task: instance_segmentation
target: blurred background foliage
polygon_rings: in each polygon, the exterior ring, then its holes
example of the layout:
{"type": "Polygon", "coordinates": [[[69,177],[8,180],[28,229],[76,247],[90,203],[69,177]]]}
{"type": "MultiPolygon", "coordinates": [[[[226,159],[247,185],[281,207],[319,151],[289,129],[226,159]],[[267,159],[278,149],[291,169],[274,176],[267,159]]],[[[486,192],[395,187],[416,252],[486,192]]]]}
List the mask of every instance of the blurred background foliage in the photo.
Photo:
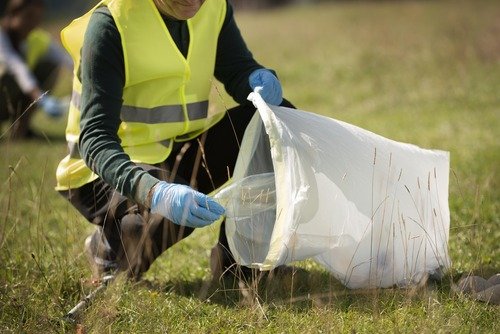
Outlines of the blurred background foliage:
{"type": "MultiPolygon", "coordinates": [[[[80,14],[89,9],[99,1],[97,0],[75,0],[71,1],[63,0],[45,0],[48,11],[47,12],[47,19],[63,18],[80,14]]],[[[276,7],[293,4],[315,3],[319,2],[336,1],[334,0],[229,0],[232,5],[237,9],[258,9],[263,8],[276,7]]],[[[0,12],[1,14],[8,0],[2,0],[0,3],[0,12]]]]}

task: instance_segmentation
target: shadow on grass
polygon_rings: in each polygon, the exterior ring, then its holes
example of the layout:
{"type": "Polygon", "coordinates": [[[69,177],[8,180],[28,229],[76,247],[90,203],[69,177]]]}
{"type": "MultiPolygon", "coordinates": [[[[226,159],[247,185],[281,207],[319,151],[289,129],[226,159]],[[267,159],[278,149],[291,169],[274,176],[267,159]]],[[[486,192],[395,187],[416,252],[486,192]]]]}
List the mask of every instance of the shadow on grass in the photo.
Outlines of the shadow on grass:
{"type": "Polygon", "coordinates": [[[330,295],[333,289],[337,291],[343,291],[348,290],[326,272],[317,270],[308,271],[300,268],[296,268],[285,273],[253,273],[252,277],[239,278],[228,274],[219,279],[211,280],[178,280],[161,283],[146,282],[149,289],[165,292],[174,293],[183,297],[196,298],[203,301],[214,303],[224,306],[229,307],[253,304],[257,302],[271,303],[275,305],[300,305],[308,301],[310,296],[315,294],[330,295]]]}
{"type": "Polygon", "coordinates": [[[286,307],[299,312],[307,312],[313,307],[331,307],[343,311],[354,308],[371,313],[379,309],[397,309],[402,303],[425,302],[431,294],[446,298],[450,296],[450,288],[454,278],[450,275],[446,275],[441,281],[429,281],[425,284],[409,288],[365,289],[354,290],[348,289],[326,271],[297,269],[291,273],[279,275],[264,275],[245,280],[229,277],[218,280],[183,280],[169,281],[162,284],[147,282],[148,289],[176,294],[184,297],[195,298],[204,302],[214,303],[226,307],[254,306],[264,304],[274,307],[286,307]]]}

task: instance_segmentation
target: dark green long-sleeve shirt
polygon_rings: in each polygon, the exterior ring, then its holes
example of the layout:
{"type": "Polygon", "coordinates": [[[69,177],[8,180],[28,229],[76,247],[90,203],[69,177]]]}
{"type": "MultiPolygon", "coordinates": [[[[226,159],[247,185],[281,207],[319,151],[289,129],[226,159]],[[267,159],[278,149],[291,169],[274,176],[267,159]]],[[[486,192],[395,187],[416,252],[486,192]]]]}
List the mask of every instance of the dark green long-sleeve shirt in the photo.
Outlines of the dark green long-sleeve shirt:
{"type": "MultiPolygon", "coordinates": [[[[80,153],[88,166],[105,181],[127,197],[132,198],[139,203],[147,205],[147,193],[158,180],[133,163],[120,145],[120,140],[117,133],[121,121],[120,112],[122,105],[122,96],[125,80],[124,59],[120,34],[108,9],[102,6],[92,14],[85,36],[79,73],[83,85],[81,99],[81,132],[79,144],[80,153]]],[[[235,22],[232,9],[228,2],[226,17],[218,39],[218,43],[214,76],[223,83],[228,93],[239,103],[243,103],[251,90],[248,83],[248,77],[251,72],[262,67],[254,59],[247,47],[235,22]]],[[[189,32],[185,21],[178,21],[163,17],[165,23],[172,37],[182,54],[186,56],[189,44],[189,32]]]]}

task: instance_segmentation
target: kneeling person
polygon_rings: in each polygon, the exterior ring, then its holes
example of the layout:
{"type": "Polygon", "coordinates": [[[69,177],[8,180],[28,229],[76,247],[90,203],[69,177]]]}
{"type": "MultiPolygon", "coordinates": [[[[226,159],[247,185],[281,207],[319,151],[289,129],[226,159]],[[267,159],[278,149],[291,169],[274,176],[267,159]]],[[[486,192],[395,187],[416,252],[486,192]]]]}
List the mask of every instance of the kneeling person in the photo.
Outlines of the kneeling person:
{"type": "MultiPolygon", "coordinates": [[[[139,278],[161,253],[190,234],[194,229],[212,224],[223,216],[225,209],[205,195],[223,185],[234,168],[242,136],[255,110],[245,98],[257,86],[263,87],[261,94],[268,103],[290,105],[282,99],[281,86],[273,71],[266,69],[256,62],[243,40],[234,19],[232,9],[227,0],[104,0],[88,13],[70,24],[61,35],[76,65],[72,100],[66,134],[70,153],[60,162],[57,172],[58,189],[90,223],[97,225],[97,229],[85,242],[96,275],[109,271],[124,271],[132,278],[139,278]],[[213,76],[223,83],[227,91],[240,105],[227,111],[212,113],[208,111],[208,99],[213,76]],[[202,159],[206,168],[199,167],[202,159]]],[[[228,248],[223,222],[217,244],[213,250],[212,267],[222,271],[235,265],[228,248]]]]}

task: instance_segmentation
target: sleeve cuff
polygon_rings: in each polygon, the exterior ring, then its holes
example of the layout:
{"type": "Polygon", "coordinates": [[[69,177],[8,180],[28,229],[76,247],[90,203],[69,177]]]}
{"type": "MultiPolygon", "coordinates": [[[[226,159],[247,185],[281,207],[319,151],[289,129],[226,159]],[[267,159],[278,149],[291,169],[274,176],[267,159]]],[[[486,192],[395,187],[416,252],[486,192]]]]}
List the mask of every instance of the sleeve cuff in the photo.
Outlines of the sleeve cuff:
{"type": "Polygon", "coordinates": [[[133,198],[137,203],[146,207],[150,209],[150,191],[154,185],[160,181],[160,180],[146,172],[141,177],[138,183],[134,192],[133,198]]]}

